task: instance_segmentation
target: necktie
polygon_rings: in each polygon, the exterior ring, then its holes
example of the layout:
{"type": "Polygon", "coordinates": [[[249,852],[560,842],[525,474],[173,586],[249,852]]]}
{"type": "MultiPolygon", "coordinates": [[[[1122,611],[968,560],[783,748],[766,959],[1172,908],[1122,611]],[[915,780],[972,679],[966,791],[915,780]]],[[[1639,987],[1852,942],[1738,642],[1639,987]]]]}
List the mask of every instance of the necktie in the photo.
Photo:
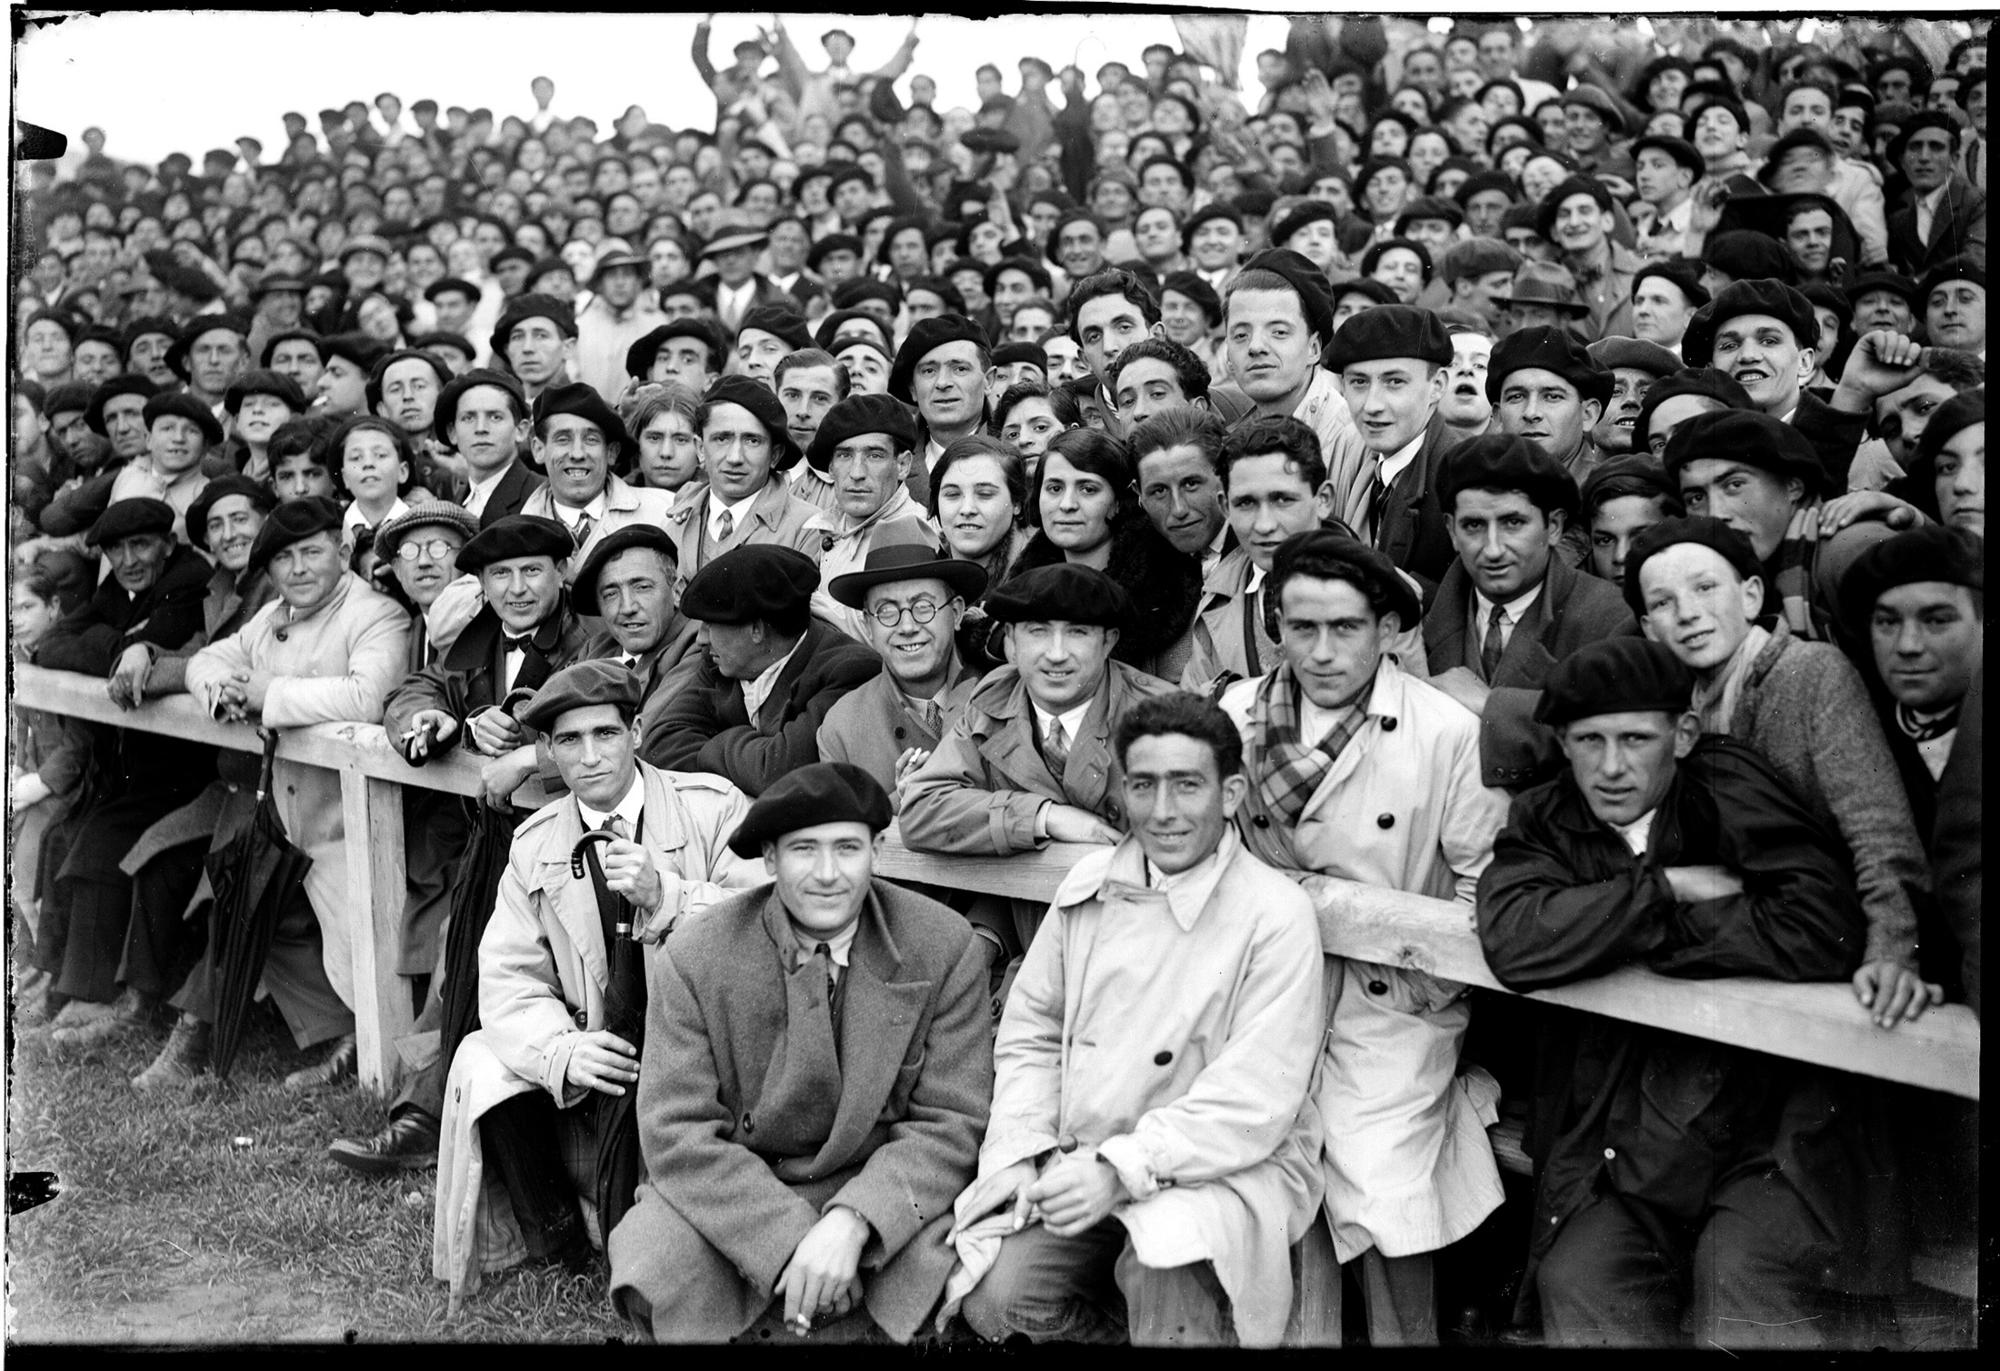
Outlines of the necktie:
{"type": "Polygon", "coordinates": [[[942,726],[941,709],[934,700],[918,701],[917,712],[925,728],[934,736],[941,736],[942,726]]]}
{"type": "Polygon", "coordinates": [[[1494,679],[1504,646],[1502,629],[1506,616],[1505,608],[1496,604],[1492,610],[1481,651],[1481,674],[1489,686],[1494,679]]]}
{"type": "Polygon", "coordinates": [[[716,542],[721,543],[726,543],[734,532],[734,521],[732,511],[725,509],[720,512],[716,522],[716,542]]]}
{"type": "Polygon", "coordinates": [[[1047,736],[1044,752],[1046,762],[1053,776],[1059,781],[1063,778],[1068,758],[1068,752],[1066,732],[1061,718],[1053,720],[1047,736]]]}
{"type": "Polygon", "coordinates": [[[533,641],[533,633],[517,636],[503,633],[505,648],[508,652],[518,651],[525,652],[529,650],[533,641]]]}
{"type": "Polygon", "coordinates": [[[832,960],[830,945],[823,941],[815,945],[812,956],[815,965],[825,977],[830,1018],[837,1026],[841,1005],[841,985],[832,960]]]}
{"type": "Polygon", "coordinates": [[[636,654],[627,653],[622,655],[619,659],[621,665],[628,671],[635,671],[638,663],[638,658],[636,654]]]}
{"type": "Polygon", "coordinates": [[[594,520],[587,513],[579,516],[575,524],[570,528],[576,547],[581,549],[591,534],[594,527],[594,520]]]}
{"type": "Polygon", "coordinates": [[[1372,478],[1364,514],[1368,537],[1371,543],[1379,543],[1381,534],[1380,523],[1381,511],[1386,498],[1387,490],[1378,459],[1372,478]]]}

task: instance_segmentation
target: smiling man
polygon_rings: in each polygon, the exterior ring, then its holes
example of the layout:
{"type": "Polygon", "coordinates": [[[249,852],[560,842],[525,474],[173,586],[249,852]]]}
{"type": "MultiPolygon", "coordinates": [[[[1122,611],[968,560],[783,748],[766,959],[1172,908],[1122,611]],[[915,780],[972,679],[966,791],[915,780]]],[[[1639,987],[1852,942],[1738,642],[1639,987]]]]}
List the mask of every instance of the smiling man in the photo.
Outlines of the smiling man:
{"type": "Polygon", "coordinates": [[[1632,451],[1634,422],[1652,385],[1681,369],[1680,359],[1667,349],[1632,337],[1608,337],[1588,346],[1588,355],[1612,373],[1612,387],[1600,419],[1590,432],[1591,441],[1605,458],[1622,455],[1632,451]]]}
{"type": "Polygon", "coordinates": [[[920,505],[929,501],[929,478],[945,448],[958,439],[981,432],[986,421],[991,348],[982,329],[963,316],[949,315],[917,322],[897,350],[887,383],[887,394],[918,410],[924,444],[907,477],[911,495],[920,505]]]}
{"type": "Polygon", "coordinates": [[[306,413],[308,402],[299,387],[289,378],[270,370],[248,370],[228,387],[224,400],[224,412],[234,420],[235,435],[243,447],[238,470],[253,479],[267,483],[272,473],[269,457],[269,440],[282,425],[306,413]]]}
{"type": "Polygon", "coordinates": [[[703,447],[702,465],[710,479],[689,498],[677,503],[665,522],[678,551],[677,592],[683,595],[691,578],[722,553],[747,545],[792,547],[816,558],[821,546],[820,536],[805,527],[819,510],[792,494],[783,475],[803,454],[790,436],[788,415],[772,390],[742,376],[723,376],[712,384],[695,416],[703,447]]]}
{"type": "Polygon", "coordinates": [[[543,484],[543,478],[530,470],[520,455],[529,438],[529,410],[516,380],[503,372],[477,368],[449,381],[434,405],[434,432],[437,439],[452,446],[465,464],[468,486],[463,502],[484,528],[505,517],[519,513],[529,496],[543,484]]]}
{"type": "Polygon", "coordinates": [[[1334,314],[1325,278],[1307,259],[1287,249],[1271,249],[1249,259],[1232,284],[1225,301],[1225,335],[1230,379],[1243,390],[1258,414],[1296,417],[1313,429],[1338,488],[1344,487],[1350,468],[1364,459],[1359,439],[1352,436],[1352,419],[1335,377],[1319,365],[1322,349],[1334,333],[1334,314]]]}
{"type": "Polygon", "coordinates": [[[578,568],[608,534],[633,525],[662,527],[675,502],[668,492],[629,485],[622,476],[630,470],[635,448],[621,421],[594,389],[580,382],[548,388],[535,401],[532,419],[533,450],[548,479],[523,502],[521,513],[555,520],[567,530],[577,546],[569,565],[578,568]]]}
{"type": "Polygon", "coordinates": [[[818,511],[805,527],[820,538],[820,587],[812,597],[813,614],[864,642],[872,637],[861,607],[831,594],[833,580],[860,570],[876,551],[904,545],[935,551],[940,533],[929,515],[913,500],[905,483],[914,459],[916,429],[905,407],[885,395],[851,396],[830,408],[820,422],[807,455],[808,465],[825,474],[835,496],[833,509],[818,511]]]}
{"type": "Polygon", "coordinates": [[[1595,178],[1576,176],[1557,184],[1542,200],[1536,227],[1541,236],[1557,245],[1563,265],[1569,269],[1590,312],[1584,326],[1587,340],[1632,333],[1630,287],[1643,259],[1612,238],[1614,201],[1609,190],[1595,178]]]}
{"type": "Polygon", "coordinates": [[[185,536],[185,513],[207,482],[202,470],[203,457],[223,442],[222,428],[209,407],[185,392],[155,395],[144,403],[142,414],[148,435],[145,453],[119,469],[110,482],[107,504],[138,497],[163,500],[175,510],[174,535],[185,536]]]}

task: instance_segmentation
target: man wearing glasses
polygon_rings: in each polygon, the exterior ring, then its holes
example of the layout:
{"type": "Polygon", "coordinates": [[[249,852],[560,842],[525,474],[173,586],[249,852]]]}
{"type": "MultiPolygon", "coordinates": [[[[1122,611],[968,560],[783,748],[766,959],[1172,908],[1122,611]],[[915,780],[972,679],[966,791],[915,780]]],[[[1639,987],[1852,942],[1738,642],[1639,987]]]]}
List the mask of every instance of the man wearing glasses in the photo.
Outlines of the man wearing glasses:
{"type": "Polygon", "coordinates": [[[917,429],[906,407],[886,395],[862,395],[846,397],[826,412],[806,452],[807,462],[830,481],[833,503],[812,516],[805,529],[819,538],[820,587],[812,597],[812,612],[860,641],[872,641],[872,633],[859,602],[844,602],[830,592],[834,579],[862,569],[874,550],[910,544],[932,553],[941,541],[936,527],[905,485],[914,460],[917,429]]]}

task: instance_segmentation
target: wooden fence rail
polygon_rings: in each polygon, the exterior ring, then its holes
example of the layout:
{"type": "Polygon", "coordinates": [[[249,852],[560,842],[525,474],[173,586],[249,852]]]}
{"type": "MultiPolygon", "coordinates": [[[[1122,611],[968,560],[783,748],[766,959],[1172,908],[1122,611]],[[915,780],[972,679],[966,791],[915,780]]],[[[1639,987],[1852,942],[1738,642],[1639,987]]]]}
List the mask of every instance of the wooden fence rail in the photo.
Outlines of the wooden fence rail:
{"type": "MultiPolygon", "coordinates": [[[[1630,968],[1601,978],[1531,994],[1529,998],[1978,1100],[1980,1027],[1966,1006],[1946,1005],[1894,1030],[1877,1029],[1844,984],[1789,984],[1756,979],[1680,980],[1630,968]]],[[[337,723],[286,731],[278,757],[340,772],[350,889],[355,902],[356,1014],[361,1079],[372,1089],[389,1089],[395,1070],[394,1040],[410,1027],[409,995],[393,966],[404,891],[401,787],[409,785],[473,796],[479,788],[479,762],[458,749],[421,768],[410,767],[389,745],[378,724],[337,723]]],[[[1469,910],[1449,902],[1331,879],[1317,899],[1323,945],[1332,954],[1415,969],[1481,987],[1501,989],[1484,960],[1469,910]]],[[[249,751],[260,747],[253,728],[214,722],[186,695],[157,700],[128,713],[111,704],[101,680],[22,665],[15,670],[15,701],[24,706],[249,751]]],[[[960,889],[1045,901],[1087,848],[1061,844],[1007,858],[942,858],[905,849],[892,829],[878,875],[960,889]]],[[[545,797],[534,779],[514,795],[517,806],[534,807],[545,797]]]]}

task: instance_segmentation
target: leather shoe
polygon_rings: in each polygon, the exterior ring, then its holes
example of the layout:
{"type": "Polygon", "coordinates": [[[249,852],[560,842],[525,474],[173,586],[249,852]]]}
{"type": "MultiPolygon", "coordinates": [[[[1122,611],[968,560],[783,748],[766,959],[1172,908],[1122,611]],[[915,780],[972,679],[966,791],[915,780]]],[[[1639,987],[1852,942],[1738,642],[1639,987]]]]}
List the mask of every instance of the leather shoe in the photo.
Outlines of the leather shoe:
{"type": "Polygon", "coordinates": [[[366,1174],[383,1174],[400,1171],[430,1169],[437,1164],[440,1136],[440,1120],[421,1108],[410,1108],[396,1116],[382,1129],[367,1139],[338,1139],[329,1145],[329,1156],[335,1162],[366,1174]]]}
{"type": "Polygon", "coordinates": [[[355,1073],[357,1062],[356,1038],[352,1032],[335,1039],[326,1054],[319,1062],[288,1074],[283,1081],[284,1089],[295,1092],[307,1091],[333,1084],[355,1073]]]}
{"type": "Polygon", "coordinates": [[[147,1092],[194,1080],[208,1069],[212,1031],[211,1025],[183,1013],[174,1026],[168,1040],[152,1064],[132,1079],[131,1084],[137,1090],[147,1092]]]}

